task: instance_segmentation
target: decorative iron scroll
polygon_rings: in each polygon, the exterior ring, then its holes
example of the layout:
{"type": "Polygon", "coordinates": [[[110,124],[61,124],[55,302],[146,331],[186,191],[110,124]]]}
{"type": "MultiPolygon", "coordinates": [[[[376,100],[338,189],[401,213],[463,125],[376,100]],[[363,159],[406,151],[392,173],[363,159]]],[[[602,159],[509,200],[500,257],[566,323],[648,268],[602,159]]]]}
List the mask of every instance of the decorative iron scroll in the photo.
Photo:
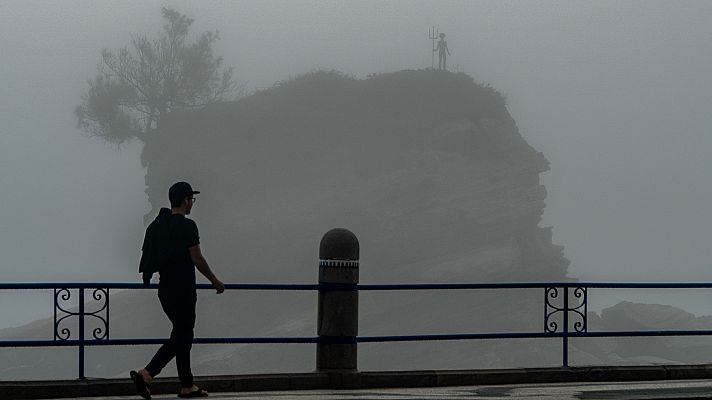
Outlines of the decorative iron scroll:
{"type": "MultiPolygon", "coordinates": [[[[97,321],[98,326],[92,330],[93,339],[100,340],[105,340],[109,339],[109,289],[97,288],[92,290],[91,297],[93,303],[97,303],[97,307],[94,311],[89,311],[85,308],[82,316],[82,307],[79,306],[75,312],[70,309],[68,304],[72,297],[72,292],[67,288],[62,288],[58,289],[54,289],[54,340],[69,340],[73,334],[69,327],[61,327],[64,321],[73,317],[83,318],[92,316],[92,320],[97,321]]],[[[82,300],[81,289],[77,289],[80,294],[80,303],[82,300]]]]}
{"type": "Polygon", "coordinates": [[[563,326],[559,329],[559,323],[564,324],[564,320],[568,319],[569,326],[573,328],[573,332],[580,333],[587,332],[587,288],[583,287],[565,288],[547,287],[545,290],[545,308],[544,333],[570,332],[569,327],[563,326]],[[570,291],[562,294],[565,299],[559,300],[560,295],[560,291],[570,291]]]}
{"type": "Polygon", "coordinates": [[[574,331],[579,333],[583,332],[587,332],[587,288],[583,287],[577,287],[572,291],[578,305],[572,308],[569,302],[569,311],[575,313],[580,319],[573,323],[574,331]]]}

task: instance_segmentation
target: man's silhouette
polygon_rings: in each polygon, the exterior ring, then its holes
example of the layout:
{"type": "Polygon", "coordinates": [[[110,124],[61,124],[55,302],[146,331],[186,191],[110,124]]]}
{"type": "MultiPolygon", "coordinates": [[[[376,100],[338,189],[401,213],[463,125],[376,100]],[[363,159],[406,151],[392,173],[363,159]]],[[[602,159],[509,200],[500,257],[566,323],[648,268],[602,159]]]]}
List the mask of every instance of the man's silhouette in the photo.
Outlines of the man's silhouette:
{"type": "Polygon", "coordinates": [[[185,216],[190,214],[196,200],[195,195],[201,192],[195,191],[187,182],[178,182],[169,189],[170,210],[162,209],[158,216],[166,219],[168,231],[155,233],[168,235],[169,248],[162,250],[168,252],[168,264],[159,268],[160,278],[158,295],[162,307],[172,324],[172,330],[169,341],[161,346],[147,366],[139,371],[131,371],[130,375],[136,386],[137,392],[145,399],[150,400],[151,396],[149,386],[154,377],[159,374],[169,361],[175,358],[181,387],[178,397],[207,397],[207,392],[194,385],[190,364],[190,355],[194,334],[197,295],[195,268],[210,281],[218,294],[224,291],[224,285],[212,272],[201,252],[198,230],[196,224],[185,216]]]}
{"type": "Polygon", "coordinates": [[[432,51],[438,51],[439,69],[443,70],[446,69],[446,59],[447,55],[450,55],[447,44],[448,43],[444,40],[445,36],[444,32],[439,34],[440,39],[437,44],[437,48],[432,51]]]}

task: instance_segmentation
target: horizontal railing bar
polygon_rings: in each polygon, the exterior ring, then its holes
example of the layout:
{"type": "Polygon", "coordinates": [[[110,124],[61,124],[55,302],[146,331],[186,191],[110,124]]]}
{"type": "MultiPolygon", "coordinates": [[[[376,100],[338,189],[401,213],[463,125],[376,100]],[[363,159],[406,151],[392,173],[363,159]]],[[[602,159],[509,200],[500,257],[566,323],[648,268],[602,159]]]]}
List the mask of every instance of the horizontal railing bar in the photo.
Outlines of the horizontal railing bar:
{"type": "Polygon", "coordinates": [[[402,290],[447,290],[470,289],[537,289],[555,286],[562,287],[561,284],[551,283],[476,283],[448,284],[443,283],[439,284],[366,284],[358,285],[358,289],[362,291],[379,291],[402,290]]]}
{"type": "Polygon", "coordinates": [[[577,332],[569,332],[567,336],[576,338],[585,337],[634,337],[657,336],[705,336],[712,335],[712,330],[656,330],[652,331],[609,331],[577,332]]]}
{"type": "MultiPolygon", "coordinates": [[[[80,345],[80,340],[13,340],[11,341],[0,341],[0,348],[17,347],[76,347],[80,345]]],[[[83,342],[86,345],[91,341],[87,340],[83,342]]],[[[161,339],[163,343],[169,339],[161,339]]],[[[145,343],[148,344],[160,344],[158,343],[145,343]]]]}
{"type": "Polygon", "coordinates": [[[553,287],[560,288],[620,288],[667,288],[671,289],[680,288],[712,288],[712,283],[686,283],[682,282],[678,283],[632,283],[604,282],[523,282],[519,283],[473,283],[451,284],[444,283],[436,284],[364,284],[358,285],[358,289],[364,291],[393,290],[440,290],[463,289],[537,289],[553,287]]]}
{"type": "MultiPolygon", "coordinates": [[[[516,282],[514,283],[448,283],[426,284],[361,284],[357,285],[319,284],[226,284],[224,288],[232,290],[288,290],[305,291],[347,287],[365,291],[394,290],[439,290],[462,289],[532,289],[553,287],[562,288],[604,288],[613,289],[618,288],[665,289],[689,289],[693,288],[706,289],[712,288],[712,282],[683,282],[673,283],[643,282],[516,282]]],[[[107,289],[158,289],[159,284],[153,284],[146,286],[140,283],[124,283],[68,282],[66,283],[0,283],[0,290],[41,289],[94,289],[98,288],[107,289]]],[[[196,288],[206,290],[213,289],[211,284],[197,284],[196,288]]]]}
{"type": "Polygon", "coordinates": [[[383,336],[361,336],[357,337],[357,343],[363,343],[398,342],[427,341],[440,341],[461,340],[484,339],[502,339],[525,338],[556,338],[564,335],[560,333],[550,333],[533,332],[529,333],[487,333],[465,334],[441,334],[419,335],[405,335],[383,336]]]}
{"type": "MultiPolygon", "coordinates": [[[[0,348],[17,347],[69,347],[78,346],[82,344],[86,346],[112,346],[135,345],[154,345],[163,344],[169,340],[166,338],[154,338],[152,339],[119,339],[99,340],[93,339],[82,342],[74,339],[70,340],[26,340],[0,341],[0,348]]],[[[281,344],[316,343],[325,341],[317,337],[244,337],[240,338],[194,338],[193,344],[281,344]]],[[[331,340],[328,342],[340,342],[337,340],[331,340]]],[[[344,338],[343,342],[349,341],[344,338]]]]}
{"type": "MultiPolygon", "coordinates": [[[[712,282],[630,282],[568,282],[561,284],[561,287],[565,287],[574,288],[578,287],[593,288],[635,288],[652,289],[656,288],[679,289],[688,289],[692,288],[707,289],[712,288],[712,282]]],[[[550,286],[556,286],[556,284],[550,286]]]]}
{"type": "MultiPolygon", "coordinates": [[[[317,284],[225,284],[225,289],[236,290],[304,290],[308,291],[313,290],[318,290],[324,287],[317,284]]],[[[208,284],[200,284],[196,287],[203,289],[213,289],[212,285],[208,284]]]]}
{"type": "MultiPolygon", "coordinates": [[[[95,289],[99,288],[104,289],[158,289],[159,284],[153,284],[146,286],[140,283],[0,283],[0,289],[11,290],[53,289],[95,289]]],[[[225,289],[240,290],[310,290],[328,289],[334,287],[340,287],[337,285],[301,284],[225,284],[225,289]]],[[[212,285],[208,284],[197,284],[196,289],[214,289],[212,285]]]]}
{"type": "Polygon", "coordinates": [[[323,341],[317,336],[313,337],[262,337],[240,338],[197,338],[192,342],[195,344],[237,344],[244,343],[251,344],[270,343],[274,344],[285,343],[317,343],[323,341]]]}
{"type": "Polygon", "coordinates": [[[712,330],[671,330],[667,331],[657,330],[655,331],[611,331],[589,332],[554,332],[550,333],[534,332],[512,333],[484,333],[462,334],[442,334],[420,335],[373,336],[361,336],[357,337],[357,342],[362,343],[395,342],[418,341],[437,341],[460,340],[485,339],[506,339],[529,338],[560,338],[566,336],[574,338],[617,337],[670,336],[703,336],[712,335],[712,330]]]}
{"type": "MultiPolygon", "coordinates": [[[[471,340],[480,339],[515,339],[538,338],[560,338],[566,336],[574,338],[623,337],[683,336],[707,336],[712,335],[712,330],[654,330],[652,331],[606,331],[584,332],[554,332],[550,333],[536,332],[490,333],[449,334],[407,335],[375,336],[358,336],[355,342],[362,343],[433,341],[471,340]]],[[[193,344],[261,344],[330,343],[351,342],[352,338],[346,337],[341,339],[335,337],[326,339],[317,337],[249,337],[227,338],[195,338],[193,344]]],[[[13,341],[0,341],[0,348],[15,347],[69,347],[81,345],[80,340],[15,340],[13,341]]],[[[86,340],[82,343],[86,346],[154,345],[165,343],[168,339],[153,338],[155,339],[121,339],[99,340],[86,340]]]]}

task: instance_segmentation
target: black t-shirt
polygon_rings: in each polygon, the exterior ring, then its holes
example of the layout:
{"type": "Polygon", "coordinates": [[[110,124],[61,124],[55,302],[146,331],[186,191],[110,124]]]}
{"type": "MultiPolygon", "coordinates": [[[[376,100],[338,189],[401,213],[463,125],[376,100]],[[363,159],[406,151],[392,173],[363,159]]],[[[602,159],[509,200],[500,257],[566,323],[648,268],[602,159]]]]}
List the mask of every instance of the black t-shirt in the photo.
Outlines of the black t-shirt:
{"type": "Polygon", "coordinates": [[[170,261],[164,270],[160,270],[160,287],[164,289],[195,292],[196,277],[195,270],[195,265],[192,260],[188,249],[199,244],[199,235],[197,226],[194,221],[180,214],[172,214],[170,222],[171,250],[170,261]]]}

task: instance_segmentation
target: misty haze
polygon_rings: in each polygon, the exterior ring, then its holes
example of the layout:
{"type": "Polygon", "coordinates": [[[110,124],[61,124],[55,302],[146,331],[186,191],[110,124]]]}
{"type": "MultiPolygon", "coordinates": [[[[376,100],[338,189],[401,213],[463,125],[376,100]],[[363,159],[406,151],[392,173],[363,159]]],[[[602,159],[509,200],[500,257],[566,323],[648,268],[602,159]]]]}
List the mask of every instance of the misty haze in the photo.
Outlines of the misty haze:
{"type": "MultiPolygon", "coordinates": [[[[712,175],[708,173],[712,160],[711,2],[704,1],[517,2],[513,1],[215,1],[81,1],[13,1],[0,2],[0,157],[2,282],[140,282],[138,264],[145,227],[168,202],[168,187],[183,179],[202,192],[191,215],[200,228],[201,246],[214,271],[226,283],[316,283],[319,241],[330,228],[345,227],[356,233],[361,245],[360,283],[441,283],[599,281],[612,282],[712,282],[712,175]],[[152,95],[112,82],[126,64],[122,49],[150,48],[171,18],[191,18],[186,27],[186,73],[152,95]]],[[[541,330],[542,295],[539,290],[361,293],[359,335],[383,335],[541,330]]],[[[560,362],[560,341],[546,339],[362,345],[358,366],[366,370],[553,366],[560,362]]],[[[316,293],[228,292],[220,296],[199,292],[196,337],[313,336],[316,328],[316,293]]],[[[711,290],[595,290],[588,293],[589,329],[711,329],[711,290]]],[[[712,339],[705,337],[640,339],[635,346],[620,338],[572,340],[572,365],[710,362],[712,339]]],[[[192,350],[195,375],[238,373],[312,371],[315,346],[301,345],[200,345],[192,350]]],[[[0,340],[53,339],[52,291],[1,291],[0,296],[0,340]]],[[[111,291],[111,338],[164,338],[171,329],[152,290],[111,291]]],[[[76,368],[75,348],[0,349],[0,380],[74,378],[76,368]]],[[[87,349],[88,377],[125,377],[155,350],[154,345],[87,349]]]]}

